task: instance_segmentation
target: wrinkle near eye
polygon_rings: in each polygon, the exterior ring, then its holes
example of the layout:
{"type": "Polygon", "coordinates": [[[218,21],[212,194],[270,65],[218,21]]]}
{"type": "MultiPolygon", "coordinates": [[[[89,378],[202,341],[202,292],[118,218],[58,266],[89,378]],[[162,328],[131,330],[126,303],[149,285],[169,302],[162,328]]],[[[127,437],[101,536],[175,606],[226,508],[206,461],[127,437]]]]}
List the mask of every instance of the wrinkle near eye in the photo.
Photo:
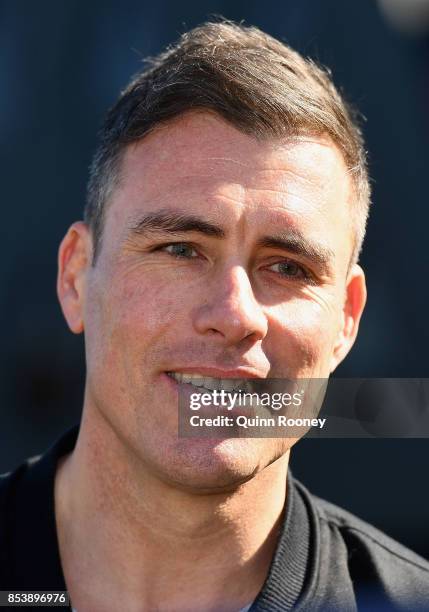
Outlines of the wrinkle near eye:
{"type": "Polygon", "coordinates": [[[307,298],[312,301],[318,304],[322,309],[326,311],[333,312],[337,309],[337,304],[338,300],[336,295],[333,289],[330,291],[313,286],[309,285],[310,286],[305,286],[302,290],[302,294],[307,298]]]}

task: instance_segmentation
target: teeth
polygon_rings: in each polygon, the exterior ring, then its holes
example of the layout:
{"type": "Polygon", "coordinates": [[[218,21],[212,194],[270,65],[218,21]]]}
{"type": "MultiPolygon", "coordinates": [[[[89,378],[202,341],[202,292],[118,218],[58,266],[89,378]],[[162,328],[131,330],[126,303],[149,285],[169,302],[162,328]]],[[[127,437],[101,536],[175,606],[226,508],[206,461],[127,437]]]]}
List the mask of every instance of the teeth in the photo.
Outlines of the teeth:
{"type": "Polygon", "coordinates": [[[238,383],[232,379],[221,379],[221,388],[228,392],[232,392],[237,387],[238,383]]]}
{"type": "Polygon", "coordinates": [[[204,387],[205,389],[210,391],[215,390],[224,390],[228,392],[233,391],[243,385],[232,379],[220,379],[209,377],[205,377],[198,374],[186,374],[173,372],[169,372],[169,375],[179,383],[186,383],[198,387],[204,387]]]}

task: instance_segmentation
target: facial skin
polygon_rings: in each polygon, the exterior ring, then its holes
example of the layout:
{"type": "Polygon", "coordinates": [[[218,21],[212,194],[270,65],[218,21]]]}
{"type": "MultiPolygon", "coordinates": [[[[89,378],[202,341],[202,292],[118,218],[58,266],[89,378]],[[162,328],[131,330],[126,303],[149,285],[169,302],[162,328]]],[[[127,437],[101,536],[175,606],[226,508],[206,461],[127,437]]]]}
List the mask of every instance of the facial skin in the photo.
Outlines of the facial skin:
{"type": "Polygon", "coordinates": [[[349,266],[353,243],[350,208],[355,194],[341,154],[330,140],[312,136],[278,142],[258,142],[212,114],[195,112],[180,117],[126,148],[120,182],[108,206],[101,250],[93,267],[91,233],[83,223],[73,224],[60,247],[58,293],[67,322],[74,333],[85,332],[87,377],[84,411],[86,421],[110,431],[127,456],[148,473],[173,486],[198,492],[225,491],[252,477],[289,450],[293,439],[177,439],[177,385],[165,372],[199,373],[218,378],[327,378],[353,345],[365,300],[365,280],[359,265],[349,266]],[[187,217],[211,226],[171,232],[164,227],[187,217]],[[162,219],[164,230],[153,226],[162,219]]]}

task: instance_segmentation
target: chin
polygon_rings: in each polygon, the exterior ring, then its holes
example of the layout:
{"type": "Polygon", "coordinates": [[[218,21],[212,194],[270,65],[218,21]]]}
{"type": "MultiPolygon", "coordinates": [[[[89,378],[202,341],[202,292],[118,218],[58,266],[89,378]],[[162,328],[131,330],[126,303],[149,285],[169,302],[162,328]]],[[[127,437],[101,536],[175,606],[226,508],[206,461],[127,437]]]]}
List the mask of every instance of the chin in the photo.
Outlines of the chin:
{"type": "MultiPolygon", "coordinates": [[[[257,439],[201,439],[180,439],[173,447],[168,449],[156,462],[158,475],[165,482],[179,488],[190,491],[203,493],[214,492],[224,492],[232,490],[251,479],[262,469],[277,458],[271,455],[270,461],[265,459],[268,449],[261,448],[263,440],[257,439]]],[[[265,438],[265,445],[269,442],[265,438]]]]}

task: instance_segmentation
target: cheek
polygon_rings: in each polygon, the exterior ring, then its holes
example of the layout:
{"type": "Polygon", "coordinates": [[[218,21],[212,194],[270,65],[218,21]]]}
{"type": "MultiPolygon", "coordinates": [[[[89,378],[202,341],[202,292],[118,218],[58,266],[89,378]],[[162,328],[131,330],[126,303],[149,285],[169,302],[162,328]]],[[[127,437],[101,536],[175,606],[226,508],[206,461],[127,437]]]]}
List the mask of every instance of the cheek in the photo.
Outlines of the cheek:
{"type": "Polygon", "coordinates": [[[272,344],[269,357],[275,368],[285,376],[296,377],[303,376],[327,376],[331,356],[338,329],[338,311],[330,302],[318,300],[296,299],[276,308],[270,315],[270,325],[272,344]]]}
{"type": "Polygon", "coordinates": [[[155,339],[167,329],[176,324],[188,311],[188,305],[189,297],[181,295],[175,291],[171,283],[158,282],[137,283],[131,282],[124,283],[117,293],[113,297],[113,302],[115,309],[112,325],[117,331],[121,330],[128,335],[135,338],[139,336],[143,342],[155,339]]]}
{"type": "Polygon", "coordinates": [[[104,371],[115,371],[115,379],[134,376],[142,370],[137,365],[150,360],[156,346],[172,328],[178,329],[189,311],[190,296],[175,293],[171,283],[164,283],[158,279],[137,277],[116,274],[114,281],[111,277],[91,290],[87,315],[86,335],[91,352],[88,356],[88,364],[104,371]]]}
{"type": "Polygon", "coordinates": [[[142,401],[142,390],[146,389],[151,376],[159,344],[163,342],[166,331],[176,324],[179,311],[184,309],[182,301],[170,291],[154,283],[133,282],[125,277],[120,280],[116,275],[115,282],[101,282],[91,287],[86,312],[85,335],[88,389],[92,400],[101,410],[118,423],[125,420],[130,428],[136,428],[142,401]]]}

